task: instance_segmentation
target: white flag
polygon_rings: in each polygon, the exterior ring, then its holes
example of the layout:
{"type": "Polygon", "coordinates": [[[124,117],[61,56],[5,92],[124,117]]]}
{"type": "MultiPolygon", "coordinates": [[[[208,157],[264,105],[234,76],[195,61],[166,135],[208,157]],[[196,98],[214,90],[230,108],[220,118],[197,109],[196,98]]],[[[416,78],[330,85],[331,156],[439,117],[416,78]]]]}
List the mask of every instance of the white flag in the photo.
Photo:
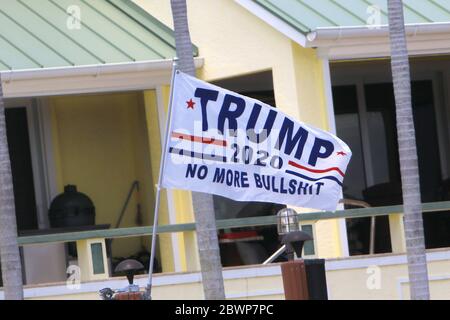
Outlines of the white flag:
{"type": "Polygon", "coordinates": [[[346,169],[351,157],[351,151],[345,143],[330,133],[314,128],[295,120],[275,108],[256,100],[204,82],[181,72],[176,72],[172,95],[172,121],[169,133],[168,151],[165,155],[165,168],[163,174],[163,187],[189,190],[219,195],[240,201],[255,201],[268,202],[327,210],[336,210],[339,199],[346,169]]]}

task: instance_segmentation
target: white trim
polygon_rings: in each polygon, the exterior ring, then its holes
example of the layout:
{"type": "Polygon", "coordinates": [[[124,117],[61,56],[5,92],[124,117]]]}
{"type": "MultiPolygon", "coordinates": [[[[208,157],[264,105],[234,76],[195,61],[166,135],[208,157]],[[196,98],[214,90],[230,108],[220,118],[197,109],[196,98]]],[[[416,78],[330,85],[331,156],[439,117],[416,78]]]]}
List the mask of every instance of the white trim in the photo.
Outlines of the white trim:
{"type": "MultiPolygon", "coordinates": [[[[367,59],[378,58],[385,58],[390,56],[390,45],[388,37],[370,37],[366,38],[350,38],[335,40],[323,40],[314,44],[314,48],[317,48],[319,56],[326,56],[331,60],[367,59]]],[[[446,54],[450,53],[450,36],[447,34],[429,35],[424,35],[410,36],[407,38],[408,44],[408,54],[412,56],[446,54]]]]}
{"type": "MultiPolygon", "coordinates": [[[[164,100],[161,86],[156,86],[156,94],[158,118],[160,131],[160,136],[161,148],[163,147],[164,141],[165,130],[166,120],[166,113],[164,107],[164,100]]],[[[174,263],[174,268],[175,272],[179,272],[183,271],[182,268],[180,256],[179,235],[178,233],[171,233],[172,252],[174,263]]],[[[166,189],[167,200],[169,220],[169,224],[177,224],[176,216],[176,212],[174,204],[173,190],[169,189],[166,189]]]]}
{"type": "MultiPolygon", "coordinates": [[[[351,26],[329,27],[319,27],[307,34],[308,47],[313,47],[318,45],[319,41],[326,40],[334,41],[349,38],[385,37],[389,36],[389,25],[383,25],[373,26],[371,25],[365,25],[361,26],[351,26]]],[[[450,33],[450,22],[438,22],[434,23],[425,23],[405,24],[405,31],[407,36],[413,36],[435,34],[446,34],[450,33]]]]}
{"type": "MultiPolygon", "coordinates": [[[[359,257],[342,259],[330,260],[326,260],[325,267],[326,271],[346,270],[367,268],[367,267],[375,265],[379,266],[398,265],[407,265],[407,259],[405,254],[397,255],[393,255],[389,254],[387,255],[374,255],[367,257],[359,257]]],[[[426,253],[427,264],[428,263],[436,261],[444,261],[450,259],[450,250],[446,250],[444,251],[440,250],[438,251],[430,251],[426,253]]]]}
{"type": "MultiPolygon", "coordinates": [[[[107,74],[127,73],[134,72],[140,72],[160,70],[172,70],[173,59],[165,59],[163,60],[155,60],[120,63],[114,63],[91,65],[78,66],[56,67],[33,69],[25,69],[1,71],[2,79],[7,82],[21,80],[41,79],[46,78],[52,78],[86,76],[99,76],[107,74]]],[[[203,58],[195,58],[194,60],[196,68],[203,66],[203,58]]]]}
{"type": "MultiPolygon", "coordinates": [[[[308,42],[305,47],[318,48],[319,55],[325,55],[331,60],[362,59],[388,57],[390,56],[390,45],[388,27],[384,25],[376,28],[369,28],[369,26],[345,27],[318,28],[307,35],[308,42]]],[[[421,55],[444,54],[450,53],[450,23],[427,23],[423,24],[410,24],[406,25],[406,29],[408,45],[408,52],[411,56],[416,55],[421,55]]]]}
{"type": "MultiPolygon", "coordinates": [[[[79,289],[69,289],[65,283],[51,284],[24,288],[24,294],[25,298],[33,298],[88,293],[97,293],[102,289],[108,287],[117,289],[125,287],[129,284],[125,278],[111,278],[110,280],[96,281],[81,283],[79,289]]],[[[240,279],[250,277],[258,277],[281,276],[281,269],[279,265],[271,266],[258,266],[254,267],[232,269],[223,271],[223,275],[226,280],[240,279]]],[[[172,274],[157,274],[154,276],[153,285],[155,287],[195,283],[201,283],[201,272],[194,273],[172,274]]],[[[147,283],[147,275],[135,277],[135,283],[141,287],[145,287],[147,283]]],[[[264,290],[262,291],[256,291],[254,294],[259,296],[277,294],[271,291],[264,290]]],[[[236,295],[249,296],[254,296],[244,293],[234,293],[226,296],[230,298],[236,295]]],[[[4,293],[0,289],[0,300],[4,299],[4,293]]]]}
{"type": "Polygon", "coordinates": [[[333,134],[336,134],[336,125],[334,109],[331,78],[330,71],[329,61],[326,57],[321,59],[322,67],[323,77],[325,97],[326,108],[328,125],[328,131],[333,134]]]}
{"type": "MultiPolygon", "coordinates": [[[[170,79],[170,73],[172,66],[172,60],[155,60],[139,62],[96,65],[23,70],[3,71],[1,72],[5,98],[20,97],[31,97],[75,94],[140,90],[155,88],[156,86],[169,83],[170,79]]],[[[203,66],[203,58],[195,58],[195,64],[198,69],[203,66]]]]}
{"type": "Polygon", "coordinates": [[[303,34],[288,24],[281,19],[272,14],[251,0],[233,0],[238,4],[249,11],[256,16],[290,39],[304,47],[306,46],[307,40],[304,34],[303,34]]]}
{"type": "MultiPolygon", "coordinates": [[[[398,295],[400,300],[404,300],[403,292],[402,287],[403,284],[410,283],[409,278],[402,277],[397,279],[397,287],[398,295]]],[[[435,276],[429,276],[428,278],[429,282],[434,281],[448,280],[450,279],[450,275],[439,275],[435,276]]]]}

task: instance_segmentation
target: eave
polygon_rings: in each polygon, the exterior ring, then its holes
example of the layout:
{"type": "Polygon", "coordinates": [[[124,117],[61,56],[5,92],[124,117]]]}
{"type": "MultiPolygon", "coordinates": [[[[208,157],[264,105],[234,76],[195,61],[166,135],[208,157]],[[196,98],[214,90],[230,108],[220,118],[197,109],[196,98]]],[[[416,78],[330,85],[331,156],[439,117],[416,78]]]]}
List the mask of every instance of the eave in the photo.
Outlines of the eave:
{"type": "MultiPolygon", "coordinates": [[[[45,68],[21,70],[15,70],[1,71],[1,75],[5,99],[6,98],[49,96],[73,94],[126,91],[151,89],[157,86],[169,84],[173,61],[170,59],[157,60],[133,62],[66,67],[45,68]]],[[[194,58],[196,68],[201,68],[204,62],[203,58],[194,58]]]]}

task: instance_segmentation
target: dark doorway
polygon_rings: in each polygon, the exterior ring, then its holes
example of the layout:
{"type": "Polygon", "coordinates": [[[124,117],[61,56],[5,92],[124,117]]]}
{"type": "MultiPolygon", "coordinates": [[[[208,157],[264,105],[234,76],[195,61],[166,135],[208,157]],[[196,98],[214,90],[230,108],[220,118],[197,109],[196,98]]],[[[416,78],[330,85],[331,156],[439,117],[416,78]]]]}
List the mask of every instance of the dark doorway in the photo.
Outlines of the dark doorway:
{"type": "Polygon", "coordinates": [[[13,181],[15,201],[16,215],[18,231],[38,229],[36,203],[30,145],[27,116],[27,112],[25,107],[18,107],[16,108],[6,108],[5,111],[8,143],[13,181]]]}
{"type": "MultiPolygon", "coordinates": [[[[368,184],[365,172],[365,160],[363,152],[363,143],[361,135],[360,118],[358,107],[357,90],[355,85],[348,85],[346,86],[337,86],[333,88],[333,97],[334,101],[337,133],[350,147],[353,154],[346,173],[346,177],[344,181],[343,193],[344,199],[363,200],[367,200],[365,193],[368,184]]],[[[370,246],[370,230],[371,218],[352,218],[346,220],[348,235],[349,255],[355,255],[368,254],[370,246]]],[[[382,216],[375,219],[376,224],[375,241],[374,247],[375,253],[384,253],[391,252],[389,224],[387,216],[382,216]]],[[[346,204],[346,209],[350,209],[355,207],[346,204]]],[[[376,204],[368,202],[372,206],[376,206],[376,204]]]]}
{"type": "MultiPolygon", "coordinates": [[[[365,190],[366,200],[375,205],[393,205],[402,203],[401,185],[395,111],[395,101],[392,83],[370,84],[365,86],[367,110],[369,114],[379,114],[377,123],[369,119],[371,143],[378,139],[381,131],[385,138],[382,142],[386,147],[387,180],[365,190]]],[[[441,200],[442,181],[436,120],[433,92],[433,84],[431,80],[412,81],[412,104],[419,166],[421,197],[422,202],[432,202],[441,200]]],[[[450,224],[450,217],[448,213],[423,214],[426,248],[432,248],[441,247],[450,245],[450,239],[448,235],[450,224]]]]}
{"type": "MultiPolygon", "coordinates": [[[[338,135],[348,142],[353,152],[353,157],[348,169],[344,189],[345,197],[364,201],[373,206],[385,206],[401,204],[402,198],[396,125],[395,102],[392,83],[364,84],[365,107],[363,119],[358,107],[357,90],[355,85],[333,87],[333,95],[336,114],[336,123],[338,135]],[[372,174],[372,184],[368,183],[365,174],[368,167],[372,174]],[[368,138],[363,143],[362,134],[362,125],[368,133],[368,138]],[[370,152],[364,153],[363,148],[368,148],[370,152]]],[[[422,202],[430,202],[450,199],[450,183],[442,180],[433,90],[433,82],[430,80],[412,81],[412,99],[419,167],[422,202]]],[[[426,247],[431,248],[450,246],[450,216],[447,212],[435,214],[424,214],[424,223],[426,247]]],[[[364,254],[368,253],[370,222],[368,217],[360,219],[347,219],[348,235],[350,254],[364,254]]],[[[375,253],[390,252],[389,225],[387,217],[378,217],[377,222],[375,253]]]]}
{"type": "MultiPolygon", "coordinates": [[[[412,81],[412,92],[413,112],[418,154],[421,192],[423,202],[430,202],[438,200],[438,192],[441,181],[441,171],[434,105],[432,81],[412,81]]],[[[371,144],[380,138],[380,133],[384,133],[384,141],[379,141],[385,145],[386,155],[386,162],[388,169],[386,181],[379,181],[382,183],[389,183],[397,185],[401,188],[400,184],[400,173],[395,113],[395,102],[392,83],[383,83],[379,84],[373,84],[365,86],[367,110],[369,114],[378,115],[380,117],[369,119],[370,136],[371,144]]],[[[401,203],[401,198],[398,197],[389,202],[396,204],[401,203]]],[[[372,156],[375,160],[376,155],[372,156]]]]}

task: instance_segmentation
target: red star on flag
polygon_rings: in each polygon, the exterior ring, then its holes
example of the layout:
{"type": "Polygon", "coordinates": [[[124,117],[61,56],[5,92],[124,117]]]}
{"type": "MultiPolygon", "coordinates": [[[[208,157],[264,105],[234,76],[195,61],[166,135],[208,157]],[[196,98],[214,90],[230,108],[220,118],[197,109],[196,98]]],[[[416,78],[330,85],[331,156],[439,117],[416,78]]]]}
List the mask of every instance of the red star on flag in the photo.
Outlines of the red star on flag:
{"type": "Polygon", "coordinates": [[[336,155],[345,156],[346,156],[346,153],[342,151],[340,151],[336,153],[338,154],[336,155]]]}
{"type": "Polygon", "coordinates": [[[191,99],[188,101],[186,101],[187,105],[187,109],[194,109],[194,105],[197,104],[191,99]]]}

